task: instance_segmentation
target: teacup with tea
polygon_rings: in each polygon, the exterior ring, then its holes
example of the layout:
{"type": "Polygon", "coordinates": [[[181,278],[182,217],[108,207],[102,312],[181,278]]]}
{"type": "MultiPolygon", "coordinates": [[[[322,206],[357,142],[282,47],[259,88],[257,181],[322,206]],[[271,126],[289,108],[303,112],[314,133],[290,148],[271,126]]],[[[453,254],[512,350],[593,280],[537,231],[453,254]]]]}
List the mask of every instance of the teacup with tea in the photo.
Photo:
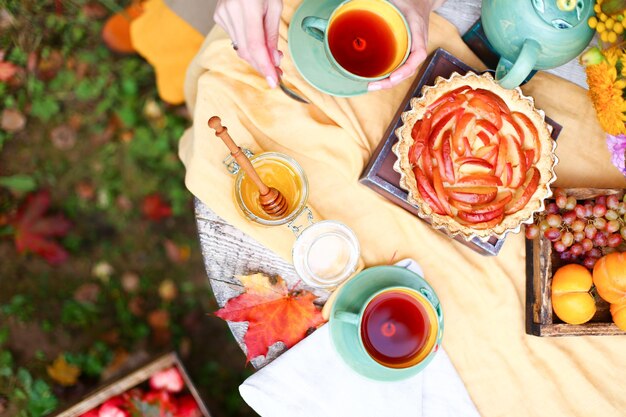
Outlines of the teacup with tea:
{"type": "Polygon", "coordinates": [[[335,69],[348,78],[361,81],[373,81],[386,78],[407,59],[410,51],[411,39],[408,25],[402,13],[392,4],[385,0],[347,0],[336,7],[328,19],[312,16],[304,18],[301,25],[303,30],[318,41],[323,42],[327,58],[335,69]]]}
{"type": "Polygon", "coordinates": [[[421,292],[408,287],[398,286],[383,289],[374,294],[364,305],[358,314],[345,311],[337,311],[334,317],[339,320],[351,323],[358,327],[359,339],[362,348],[376,363],[389,368],[400,369],[407,368],[420,364],[432,351],[438,336],[438,320],[435,310],[430,302],[421,292]]]}

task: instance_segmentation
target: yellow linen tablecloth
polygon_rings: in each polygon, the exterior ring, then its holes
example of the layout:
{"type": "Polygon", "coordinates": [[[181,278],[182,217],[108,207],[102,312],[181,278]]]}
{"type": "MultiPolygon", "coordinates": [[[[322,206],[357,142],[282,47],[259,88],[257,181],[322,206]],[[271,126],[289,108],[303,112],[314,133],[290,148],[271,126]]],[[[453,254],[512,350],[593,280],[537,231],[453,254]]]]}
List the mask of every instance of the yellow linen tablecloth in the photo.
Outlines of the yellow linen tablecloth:
{"type": "MultiPolygon", "coordinates": [[[[446,317],[444,345],[481,413],[485,416],[623,416],[626,411],[626,337],[540,338],[526,335],[524,329],[525,277],[524,236],[509,235],[499,257],[484,257],[436,232],[417,218],[358,183],[358,178],[410,85],[410,79],[391,91],[382,91],[351,99],[335,98],[318,92],[299,77],[289,56],[286,41],[288,23],[299,1],[285,0],[279,47],[286,55],[282,65],[286,80],[297,87],[314,104],[302,105],[288,98],[279,89],[269,90],[264,79],[236,55],[223,32],[213,31],[192,63],[186,78],[186,98],[194,117],[193,127],[186,132],[180,143],[180,156],[187,168],[186,183],[189,189],[220,216],[287,259],[291,259],[290,251],[295,237],[286,227],[267,229],[248,222],[240,214],[233,200],[233,179],[220,163],[228,152],[206,124],[210,116],[219,115],[237,141],[255,151],[278,151],[293,156],[307,172],[310,183],[310,203],[320,218],[341,220],[355,231],[361,242],[363,259],[368,266],[388,263],[393,259],[414,258],[423,266],[427,280],[432,284],[442,301],[446,317]]],[[[611,164],[604,139],[584,90],[558,78],[541,72],[524,88],[525,93],[534,96],[538,107],[564,126],[557,147],[559,186],[626,187],[626,181],[611,164]]],[[[455,28],[434,13],[431,18],[429,50],[442,47],[477,69],[483,66],[464,44],[455,28]]]]}

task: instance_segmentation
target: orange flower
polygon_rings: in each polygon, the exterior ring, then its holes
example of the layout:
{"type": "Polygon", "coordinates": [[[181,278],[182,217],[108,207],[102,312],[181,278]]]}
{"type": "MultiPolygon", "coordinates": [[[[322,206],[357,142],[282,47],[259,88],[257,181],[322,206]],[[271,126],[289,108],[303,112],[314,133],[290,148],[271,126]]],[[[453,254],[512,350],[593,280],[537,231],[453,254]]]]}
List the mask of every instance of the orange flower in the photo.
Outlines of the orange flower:
{"type": "Polygon", "coordinates": [[[608,133],[613,135],[622,134],[626,134],[626,128],[625,124],[626,120],[626,103],[622,96],[622,88],[623,81],[617,79],[617,71],[615,65],[611,65],[610,61],[616,61],[615,57],[609,55],[609,59],[598,64],[588,66],[586,70],[589,89],[589,95],[596,111],[597,117],[603,129],[608,133]]]}

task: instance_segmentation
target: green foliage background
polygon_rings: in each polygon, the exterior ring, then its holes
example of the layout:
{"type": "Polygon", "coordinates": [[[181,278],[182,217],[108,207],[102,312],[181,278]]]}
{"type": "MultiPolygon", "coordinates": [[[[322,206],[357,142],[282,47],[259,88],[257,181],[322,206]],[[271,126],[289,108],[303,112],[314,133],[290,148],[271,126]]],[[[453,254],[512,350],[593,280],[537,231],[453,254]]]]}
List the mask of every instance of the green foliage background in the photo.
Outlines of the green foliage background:
{"type": "Polygon", "coordinates": [[[237,416],[254,415],[240,399],[236,387],[251,371],[244,368],[245,359],[224,323],[206,315],[217,308],[208,287],[198,246],[191,195],[184,187],[184,170],[177,156],[177,141],[190,122],[184,107],[173,107],[158,100],[153,70],[139,55],[120,56],[107,49],[99,35],[104,21],[110,14],[126,5],[126,1],[85,1],[3,0],[0,4],[0,48],[5,60],[21,68],[9,83],[0,81],[0,111],[16,110],[26,118],[26,129],[13,133],[0,129],[0,415],[43,416],[72,402],[101,383],[101,376],[120,352],[154,354],[178,348],[214,416],[237,416]],[[74,227],[60,242],[70,253],[70,260],[55,268],[32,254],[17,254],[10,219],[29,192],[46,188],[52,193],[52,212],[65,214],[74,227]],[[82,371],[77,385],[62,388],[50,378],[45,370],[59,354],[82,371]],[[172,209],[173,216],[158,223],[147,220],[141,212],[142,199],[157,192],[172,209]],[[150,312],[165,311],[169,318],[164,332],[150,324],[150,312]],[[173,300],[158,293],[163,280],[173,280],[177,293],[173,300]],[[191,255],[177,260],[166,252],[166,240],[191,255]],[[86,283],[96,287],[96,296],[87,301],[75,295],[86,283]],[[124,285],[124,277],[132,273],[139,278],[138,288],[130,292],[124,285]],[[111,274],[94,274],[94,266],[104,263],[111,267],[111,274]],[[90,7],[95,5],[104,11],[101,17],[90,16],[90,7]],[[54,138],[64,129],[71,132],[70,137],[54,138]]]}

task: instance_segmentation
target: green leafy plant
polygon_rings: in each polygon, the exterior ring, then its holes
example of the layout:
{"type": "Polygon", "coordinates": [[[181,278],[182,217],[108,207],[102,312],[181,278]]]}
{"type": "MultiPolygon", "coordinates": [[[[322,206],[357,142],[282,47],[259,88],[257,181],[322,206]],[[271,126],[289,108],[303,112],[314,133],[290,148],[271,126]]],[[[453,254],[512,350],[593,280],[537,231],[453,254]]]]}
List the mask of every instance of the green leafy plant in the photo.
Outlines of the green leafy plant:
{"type": "Polygon", "coordinates": [[[27,175],[17,175],[0,177],[0,186],[8,188],[15,191],[26,192],[34,191],[37,187],[37,183],[35,179],[31,176],[27,175]]]}
{"type": "Polygon", "coordinates": [[[65,356],[68,363],[78,366],[84,375],[91,377],[99,377],[111,361],[113,357],[113,352],[104,342],[96,342],[87,352],[81,353],[66,353],[65,356]]]}
{"type": "Polygon", "coordinates": [[[96,304],[88,302],[81,302],[74,300],[66,300],[63,304],[61,315],[61,322],[65,325],[81,328],[85,328],[92,325],[97,319],[99,310],[96,304]]]}
{"type": "Polygon", "coordinates": [[[23,322],[30,320],[32,316],[34,311],[34,307],[31,299],[29,296],[22,294],[18,294],[13,296],[7,304],[0,306],[0,312],[6,315],[15,317],[19,320],[23,322]]]}
{"type": "Polygon", "coordinates": [[[11,396],[14,401],[22,402],[26,405],[18,414],[19,417],[37,417],[45,415],[51,412],[58,406],[58,398],[53,394],[49,385],[41,379],[34,379],[28,371],[23,368],[19,368],[16,375],[17,379],[17,383],[11,396]]]}

